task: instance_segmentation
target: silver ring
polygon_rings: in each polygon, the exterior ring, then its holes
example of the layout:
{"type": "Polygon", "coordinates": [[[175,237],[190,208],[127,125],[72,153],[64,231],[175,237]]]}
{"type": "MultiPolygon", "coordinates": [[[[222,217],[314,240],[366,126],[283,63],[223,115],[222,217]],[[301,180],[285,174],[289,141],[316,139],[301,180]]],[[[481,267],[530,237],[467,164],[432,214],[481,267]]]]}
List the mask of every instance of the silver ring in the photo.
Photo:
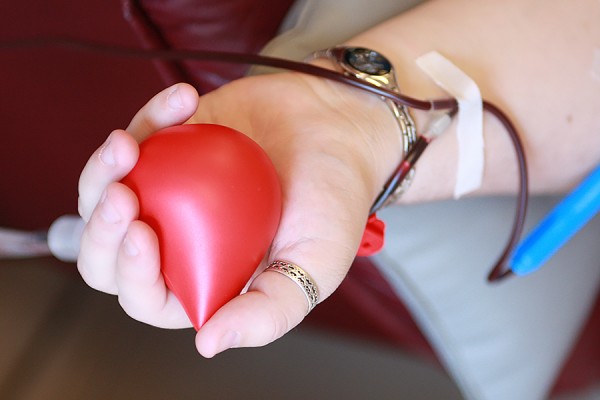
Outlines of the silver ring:
{"type": "Polygon", "coordinates": [[[308,273],[306,273],[303,269],[296,265],[285,261],[275,260],[267,267],[265,271],[271,271],[280,273],[290,278],[303,290],[308,302],[308,310],[307,314],[315,307],[318,302],[319,295],[317,286],[316,285],[308,273]]]}

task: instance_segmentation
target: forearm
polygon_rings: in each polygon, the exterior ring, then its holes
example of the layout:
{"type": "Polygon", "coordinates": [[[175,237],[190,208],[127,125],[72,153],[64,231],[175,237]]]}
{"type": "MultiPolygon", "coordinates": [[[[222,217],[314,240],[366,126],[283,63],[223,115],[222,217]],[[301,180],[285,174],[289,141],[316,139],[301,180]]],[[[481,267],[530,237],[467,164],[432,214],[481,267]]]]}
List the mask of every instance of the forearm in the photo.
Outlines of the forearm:
{"type": "MultiPolygon", "coordinates": [[[[511,118],[520,132],[525,148],[533,193],[558,192],[570,188],[600,161],[600,80],[593,70],[594,53],[600,51],[600,3],[594,0],[573,2],[555,1],[516,0],[504,1],[434,0],[388,21],[353,39],[348,43],[377,49],[393,60],[403,92],[413,97],[429,99],[447,96],[415,65],[415,59],[432,50],[436,50],[451,60],[476,81],[484,98],[501,107],[511,118]]],[[[431,145],[419,162],[417,175],[410,190],[403,196],[403,201],[419,201],[451,197],[456,176],[457,150],[455,135],[445,134],[431,145]]],[[[516,189],[517,166],[512,146],[505,131],[490,115],[484,119],[485,155],[485,174],[480,194],[511,193],[516,189]]],[[[417,111],[416,117],[419,128],[423,126],[427,114],[417,111]]]]}

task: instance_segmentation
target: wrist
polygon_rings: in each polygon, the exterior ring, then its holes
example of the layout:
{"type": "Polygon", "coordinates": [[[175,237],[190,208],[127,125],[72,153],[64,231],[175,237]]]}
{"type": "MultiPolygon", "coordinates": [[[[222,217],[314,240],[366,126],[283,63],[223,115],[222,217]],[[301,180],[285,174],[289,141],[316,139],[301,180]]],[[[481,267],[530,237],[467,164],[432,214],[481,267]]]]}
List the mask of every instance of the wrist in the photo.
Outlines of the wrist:
{"type": "MultiPolygon", "coordinates": [[[[389,92],[400,92],[394,67],[388,58],[383,54],[373,49],[357,46],[336,46],[311,53],[308,59],[319,66],[334,70],[356,81],[361,81],[389,92]]],[[[399,149],[399,157],[397,151],[394,155],[395,162],[391,169],[384,163],[380,171],[389,171],[386,175],[386,186],[381,185],[375,205],[370,211],[374,212],[383,206],[394,202],[410,184],[414,169],[405,172],[389,184],[389,179],[392,171],[396,170],[401,161],[405,159],[417,141],[416,129],[414,121],[409,108],[399,101],[380,95],[353,88],[350,95],[358,98],[360,93],[363,98],[367,95],[377,99],[387,107],[387,113],[395,120],[395,128],[385,128],[386,132],[395,132],[400,141],[393,148],[399,149]]],[[[377,182],[381,182],[381,174],[378,174],[377,182]]],[[[383,149],[391,149],[388,145],[383,149]]]]}
{"type": "MultiPolygon", "coordinates": [[[[363,177],[371,202],[379,193],[383,185],[402,158],[404,145],[401,131],[397,121],[386,102],[378,96],[347,85],[323,79],[307,76],[304,77],[311,86],[313,92],[334,110],[352,129],[347,130],[344,140],[344,146],[348,152],[344,157],[357,157],[361,160],[353,160],[354,165],[363,164],[363,177]]],[[[321,67],[335,70],[334,66],[329,60],[317,59],[310,62],[321,67]]]]}

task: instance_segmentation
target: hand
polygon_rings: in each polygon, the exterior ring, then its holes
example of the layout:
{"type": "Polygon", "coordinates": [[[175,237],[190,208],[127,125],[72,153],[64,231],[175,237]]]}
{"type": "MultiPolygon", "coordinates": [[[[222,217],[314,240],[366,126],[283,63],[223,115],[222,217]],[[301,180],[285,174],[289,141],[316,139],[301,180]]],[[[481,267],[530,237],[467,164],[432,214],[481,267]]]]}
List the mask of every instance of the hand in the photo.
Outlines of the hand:
{"type": "MultiPolygon", "coordinates": [[[[168,289],[161,275],[157,239],[151,228],[137,219],[138,205],[135,195],[118,181],[132,169],[138,157],[138,142],[161,128],[186,122],[224,124],[246,134],[254,140],[269,154],[280,176],[283,193],[283,208],[280,226],[268,255],[269,261],[276,259],[290,261],[300,266],[312,276],[319,289],[321,302],[335,290],[346,274],[355,255],[364,229],[369,207],[400,156],[399,131],[390,112],[382,101],[375,97],[341,85],[297,74],[279,74],[241,79],[203,97],[198,97],[193,88],[184,84],[176,85],[158,94],[138,112],[126,130],[116,130],[91,157],[81,175],[79,204],[80,214],[87,222],[82,241],[78,267],[83,278],[92,288],[118,295],[120,304],[131,317],[149,324],[166,328],[190,327],[190,323],[177,299],[168,289]]],[[[257,275],[246,292],[223,306],[197,333],[196,344],[199,352],[208,358],[230,347],[262,346],[282,336],[303,320],[307,310],[307,301],[302,292],[292,280],[280,274],[267,272],[257,275]]]]}

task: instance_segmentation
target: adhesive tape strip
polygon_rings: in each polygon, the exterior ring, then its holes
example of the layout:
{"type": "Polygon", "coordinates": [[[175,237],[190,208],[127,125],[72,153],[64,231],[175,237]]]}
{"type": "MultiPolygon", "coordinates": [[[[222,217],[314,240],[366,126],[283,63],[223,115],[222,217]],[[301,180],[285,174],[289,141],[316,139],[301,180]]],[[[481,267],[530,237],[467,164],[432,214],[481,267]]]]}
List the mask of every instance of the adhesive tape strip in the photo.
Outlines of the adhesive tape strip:
{"type": "Polygon", "coordinates": [[[416,61],[417,65],[439,86],[457,100],[459,108],[458,113],[457,133],[458,147],[458,159],[457,174],[453,197],[458,198],[463,195],[479,188],[483,179],[484,163],[483,116],[482,96],[476,83],[454,64],[437,52],[433,51],[419,57],[416,61]]]}

